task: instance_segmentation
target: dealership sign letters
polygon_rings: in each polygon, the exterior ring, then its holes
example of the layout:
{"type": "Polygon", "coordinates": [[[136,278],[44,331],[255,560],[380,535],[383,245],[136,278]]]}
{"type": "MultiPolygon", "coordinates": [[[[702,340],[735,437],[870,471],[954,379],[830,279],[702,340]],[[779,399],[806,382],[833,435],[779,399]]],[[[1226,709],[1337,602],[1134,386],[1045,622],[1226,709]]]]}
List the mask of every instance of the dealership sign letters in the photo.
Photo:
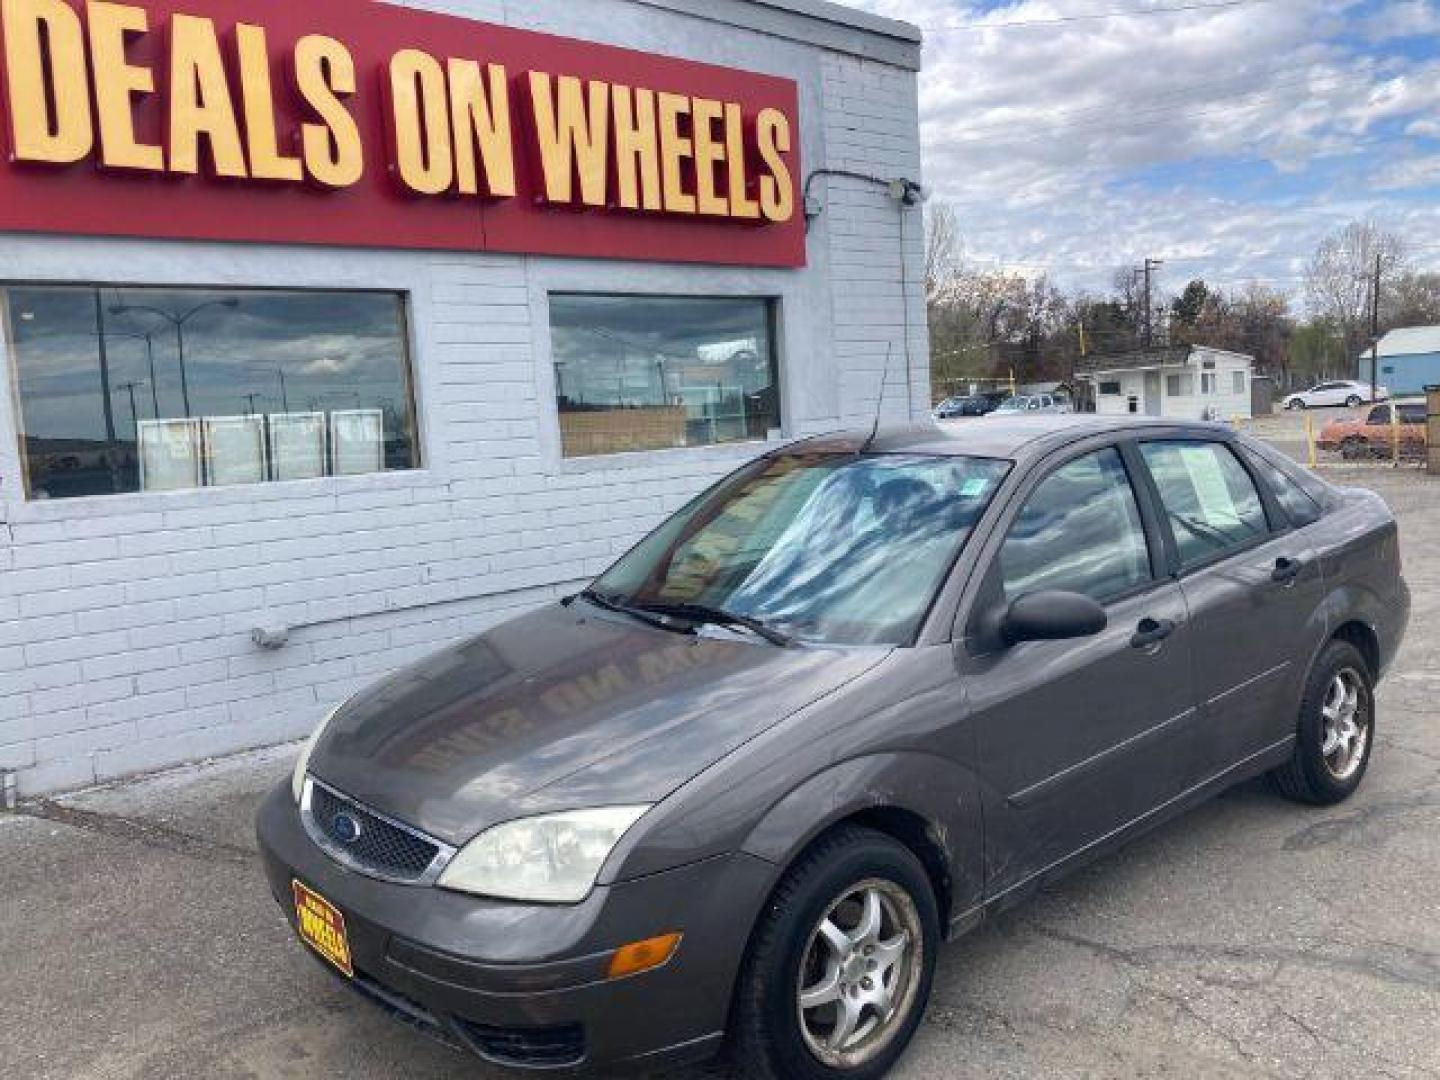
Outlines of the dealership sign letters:
{"type": "Polygon", "coordinates": [[[234,0],[0,0],[0,123],[8,158],[0,167],[0,230],[469,250],[782,266],[804,265],[804,225],[798,202],[798,96],[792,81],[357,0],[309,0],[305,3],[234,0]]]}

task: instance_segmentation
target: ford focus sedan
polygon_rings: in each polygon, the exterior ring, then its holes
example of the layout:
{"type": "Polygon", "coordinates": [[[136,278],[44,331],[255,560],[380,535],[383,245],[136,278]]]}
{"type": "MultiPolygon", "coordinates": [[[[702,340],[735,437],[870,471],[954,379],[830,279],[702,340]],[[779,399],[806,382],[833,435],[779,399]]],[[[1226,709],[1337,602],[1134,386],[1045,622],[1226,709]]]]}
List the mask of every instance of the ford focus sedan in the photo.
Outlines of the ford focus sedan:
{"type": "Polygon", "coordinates": [[[1393,517],[1374,494],[1339,489],[1222,427],[1138,419],[1046,416],[818,438],[767,454],[694,500],[582,592],[461,643],[353,697],[317,730],[288,782],[265,801],[257,823],[271,888],[307,949],[340,980],[405,1023],[493,1063],[521,1070],[576,1071],[624,1064],[653,1071],[728,1050],[745,1076],[779,1080],[882,1077],[922,1022],[940,946],[1086,860],[1248,778],[1268,774],[1281,794],[1311,804],[1339,803],[1358,788],[1376,745],[1375,687],[1400,643],[1410,611],[1393,517]]]}

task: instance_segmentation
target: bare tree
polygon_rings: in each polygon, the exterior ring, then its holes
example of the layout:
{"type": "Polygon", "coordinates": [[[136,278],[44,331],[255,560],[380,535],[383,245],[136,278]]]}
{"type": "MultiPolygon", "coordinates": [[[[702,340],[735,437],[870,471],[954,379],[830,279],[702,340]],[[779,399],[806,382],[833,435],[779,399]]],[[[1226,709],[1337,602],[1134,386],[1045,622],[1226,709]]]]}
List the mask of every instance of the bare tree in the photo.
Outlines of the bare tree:
{"type": "Polygon", "coordinates": [[[945,295],[952,287],[961,267],[961,240],[956,213],[950,206],[941,202],[933,202],[926,210],[927,225],[925,274],[927,300],[933,303],[945,295]]]}
{"type": "Polygon", "coordinates": [[[1406,249],[1402,238],[1386,231],[1373,221],[1356,221],[1321,242],[1307,270],[1306,291],[1312,315],[1340,329],[1348,356],[1356,356],[1369,341],[1370,314],[1377,258],[1383,278],[1402,271],[1406,261],[1406,249]]]}

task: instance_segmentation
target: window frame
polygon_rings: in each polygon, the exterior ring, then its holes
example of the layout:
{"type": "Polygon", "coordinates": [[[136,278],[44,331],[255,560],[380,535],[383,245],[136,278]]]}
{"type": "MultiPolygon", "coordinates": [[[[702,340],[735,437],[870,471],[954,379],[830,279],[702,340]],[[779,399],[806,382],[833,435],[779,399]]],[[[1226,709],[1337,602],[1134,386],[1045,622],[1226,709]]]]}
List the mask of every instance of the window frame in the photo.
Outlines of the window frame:
{"type": "Polygon", "coordinates": [[[1211,437],[1200,433],[1178,431],[1170,433],[1147,435],[1132,440],[1133,451],[1143,475],[1147,492],[1164,537],[1170,576],[1176,581],[1180,581],[1268,544],[1279,535],[1294,530],[1294,525],[1274,494],[1232,439],[1211,437]],[[1157,482],[1141,450],[1142,445],[1151,443],[1202,443],[1219,447],[1230,453],[1255,487],[1266,519],[1266,530],[1257,537],[1188,565],[1183,564],[1178,543],[1157,482]]]}
{"type": "MultiPolygon", "coordinates": [[[[550,376],[548,387],[548,418],[555,432],[554,452],[562,469],[596,467],[655,454],[722,452],[773,445],[777,440],[763,437],[676,447],[658,447],[594,454],[568,455],[565,451],[558,382],[555,377],[554,300],[568,298],[622,299],[637,302],[651,300],[752,302],[764,305],[771,357],[772,383],[777,399],[776,426],[783,441],[789,432],[788,414],[790,393],[786,383],[786,351],[784,345],[783,309],[786,297],[781,292],[724,292],[713,290],[690,292],[672,289],[600,289],[548,282],[542,287],[544,320],[543,349],[550,376]]],[[[538,391],[546,394],[546,386],[542,382],[538,391]]]]}
{"type": "MultiPolygon", "coordinates": [[[[94,505],[113,507],[118,500],[136,500],[134,512],[145,512],[148,503],[162,499],[218,497],[222,493],[283,490],[320,483],[372,484],[379,479],[401,482],[432,470],[432,456],[428,447],[428,428],[420,365],[422,345],[417,336],[415,292],[410,284],[323,284],[311,282],[251,284],[206,279],[182,282],[161,278],[124,280],[20,278],[0,278],[0,362],[10,395],[9,430],[0,422],[0,437],[9,439],[8,453],[0,450],[0,467],[7,459],[16,463],[18,506],[40,508],[62,520],[70,516],[69,510],[94,505]],[[164,491],[125,491],[51,499],[36,499],[32,493],[21,390],[20,363],[8,299],[10,291],[27,289],[155,291],[240,294],[359,294],[384,297],[398,301],[398,336],[404,351],[402,374],[412,429],[413,464],[406,469],[350,474],[330,474],[315,478],[263,481],[251,484],[202,486],[164,491]]],[[[127,505],[115,512],[131,512],[127,505]]],[[[7,501],[0,492],[0,505],[7,501]]]]}

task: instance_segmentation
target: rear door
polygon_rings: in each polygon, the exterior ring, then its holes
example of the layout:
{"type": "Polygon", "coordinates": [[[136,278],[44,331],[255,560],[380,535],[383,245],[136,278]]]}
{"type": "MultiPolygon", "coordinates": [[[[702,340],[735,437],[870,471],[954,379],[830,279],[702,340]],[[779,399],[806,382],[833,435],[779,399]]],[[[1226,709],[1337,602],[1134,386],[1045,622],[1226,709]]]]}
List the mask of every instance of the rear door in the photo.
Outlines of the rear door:
{"type": "Polygon", "coordinates": [[[1296,638],[1309,632],[1323,596],[1323,581],[1318,559],[1303,530],[1294,527],[1251,468],[1227,441],[1188,438],[1142,440],[1140,450],[1163,515],[1168,544],[1190,616],[1195,688],[1200,711],[1197,752],[1215,776],[1293,734],[1302,672],[1294,660],[1296,638]]]}
{"type": "Polygon", "coordinates": [[[1139,499],[1131,471],[1138,466],[1112,444],[1057,458],[1037,468],[978,557],[982,575],[956,655],[974,726],[977,768],[985,791],[987,892],[992,898],[1014,889],[1167,801],[1192,782],[1194,759],[1183,751],[1193,710],[1191,643],[1182,591],[1161,569],[1163,556],[1157,516],[1139,499]],[[1079,640],[1003,645],[995,630],[997,617],[1019,596],[1052,589],[1084,593],[1105,605],[1110,625],[1099,635],[1079,640]]]}

